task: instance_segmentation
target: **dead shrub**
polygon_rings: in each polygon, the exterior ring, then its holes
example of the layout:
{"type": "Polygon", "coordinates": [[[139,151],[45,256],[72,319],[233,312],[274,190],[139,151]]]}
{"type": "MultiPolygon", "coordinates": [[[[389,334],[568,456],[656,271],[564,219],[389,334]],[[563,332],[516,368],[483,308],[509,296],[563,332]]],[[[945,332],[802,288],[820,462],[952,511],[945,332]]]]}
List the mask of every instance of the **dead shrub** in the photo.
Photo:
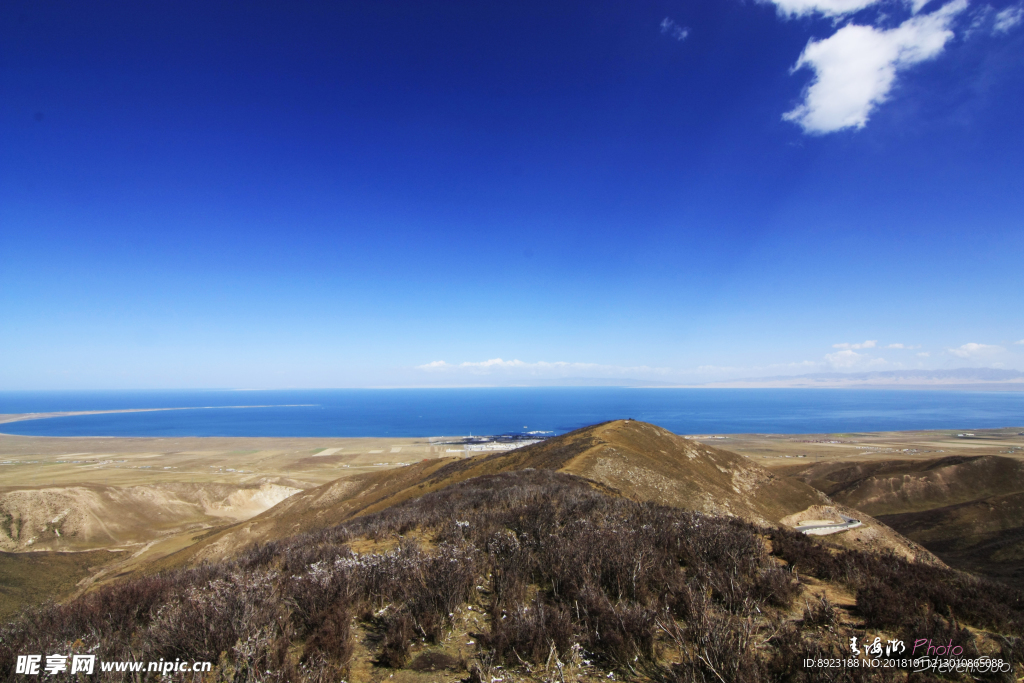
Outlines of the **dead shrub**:
{"type": "Polygon", "coordinates": [[[402,668],[408,659],[410,648],[410,642],[413,636],[413,619],[408,612],[402,611],[387,617],[384,621],[384,635],[382,649],[377,661],[380,665],[392,668],[402,668]]]}
{"type": "Polygon", "coordinates": [[[856,607],[868,626],[878,628],[887,628],[899,626],[910,617],[916,617],[920,612],[920,604],[915,600],[907,601],[898,596],[895,590],[885,583],[878,581],[870,581],[856,592],[856,607]]]}
{"type": "Polygon", "coordinates": [[[348,570],[331,565],[324,566],[323,562],[318,562],[305,574],[290,577],[290,581],[285,584],[284,599],[291,608],[291,616],[301,635],[315,630],[336,607],[339,602],[349,605],[358,591],[348,570]]]}
{"type": "Polygon", "coordinates": [[[574,640],[573,625],[568,613],[563,607],[545,605],[541,600],[535,600],[530,604],[509,610],[494,609],[491,614],[491,627],[488,633],[478,635],[484,646],[492,650],[499,661],[515,665],[524,660],[533,663],[542,663],[548,655],[553,644],[559,652],[568,652],[574,640]]]}
{"type": "Polygon", "coordinates": [[[817,626],[832,627],[839,623],[839,613],[834,604],[823,594],[817,594],[810,603],[805,604],[802,620],[803,625],[812,627],[817,626]]]}
{"type": "Polygon", "coordinates": [[[348,665],[353,651],[353,644],[351,634],[351,624],[352,616],[347,606],[338,604],[325,617],[312,635],[306,642],[303,653],[302,661],[307,661],[316,655],[320,655],[340,665],[348,665]]]}
{"type": "Polygon", "coordinates": [[[777,607],[786,608],[791,604],[793,599],[800,591],[800,582],[793,572],[774,565],[770,565],[758,573],[752,587],[754,597],[761,602],[777,607]]]}
{"type": "Polygon", "coordinates": [[[729,681],[736,683],[754,683],[762,680],[763,664],[756,656],[754,646],[755,627],[751,619],[707,609],[702,612],[700,617],[690,622],[676,637],[682,657],[679,662],[672,665],[666,678],[674,683],[693,682],[729,681]]]}
{"type": "Polygon", "coordinates": [[[919,656],[941,656],[952,657],[949,653],[942,655],[936,655],[918,650],[915,654],[913,650],[915,641],[920,640],[926,640],[932,645],[940,645],[945,647],[949,644],[963,648],[960,658],[974,658],[979,656],[974,637],[968,629],[962,627],[955,619],[947,619],[933,612],[928,612],[904,623],[900,631],[899,636],[906,644],[909,653],[919,656]]]}
{"type": "Polygon", "coordinates": [[[457,608],[469,599],[475,587],[475,560],[472,552],[465,548],[443,544],[435,554],[424,557],[421,562],[421,568],[417,575],[418,581],[409,588],[407,604],[414,621],[416,631],[430,642],[436,642],[441,638],[444,627],[451,623],[451,616],[457,608]]]}

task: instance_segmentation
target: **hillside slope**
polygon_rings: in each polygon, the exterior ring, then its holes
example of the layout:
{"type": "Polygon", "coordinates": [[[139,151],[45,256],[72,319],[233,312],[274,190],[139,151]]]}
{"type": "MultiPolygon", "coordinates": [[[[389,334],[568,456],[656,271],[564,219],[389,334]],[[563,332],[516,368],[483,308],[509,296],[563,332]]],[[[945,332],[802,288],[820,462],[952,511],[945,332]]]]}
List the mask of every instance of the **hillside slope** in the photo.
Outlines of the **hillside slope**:
{"type": "Polygon", "coordinates": [[[651,424],[629,420],[620,420],[585,428],[511,453],[459,461],[438,472],[438,476],[459,478],[530,468],[556,470],[578,475],[603,484],[630,498],[713,514],[728,514],[761,523],[777,522],[781,518],[825,501],[813,488],[782,478],[741,456],[692,441],[651,424]]]}
{"type": "Polygon", "coordinates": [[[1018,580],[1024,579],[1024,491],[916,512],[881,516],[881,521],[924,546],[953,566],[977,573],[1018,580]]]}
{"type": "Polygon", "coordinates": [[[408,466],[363,474],[341,479],[295,494],[264,513],[223,530],[158,562],[154,568],[159,569],[187,566],[196,561],[227,558],[255,542],[265,542],[336,525],[373,509],[387,507],[386,502],[395,502],[415,497],[434,489],[425,487],[423,481],[452,461],[451,457],[435,460],[427,460],[408,466]]]}
{"type": "Polygon", "coordinates": [[[59,551],[115,548],[147,542],[170,533],[238,522],[263,512],[295,493],[298,489],[272,484],[252,485],[168,483],[155,485],[121,487],[90,484],[74,486],[0,489],[0,551],[46,550],[59,551]]]}
{"type": "Polygon", "coordinates": [[[853,463],[826,463],[781,471],[824,492],[837,502],[876,516],[884,523],[928,549],[953,566],[994,576],[1024,577],[1024,460],[989,455],[973,457],[950,457],[928,460],[901,460],[853,463]]]}
{"type": "MultiPolygon", "coordinates": [[[[0,626],[0,680],[14,680],[17,658],[22,652],[89,652],[100,661],[209,661],[214,666],[203,680],[383,683],[454,683],[461,681],[696,683],[842,680],[893,683],[939,679],[910,677],[897,658],[871,669],[865,663],[827,678],[807,660],[850,658],[849,642],[876,633],[906,641],[925,636],[954,646],[972,659],[983,655],[1024,663],[1024,595],[1016,587],[980,580],[941,566],[920,564],[870,552],[837,550],[793,530],[760,527],[733,517],[707,515],[629,500],[587,479],[551,469],[527,469],[475,477],[333,527],[256,546],[227,562],[113,583],[64,605],[46,605],[0,626]]],[[[128,683],[139,675],[115,669],[103,679],[128,683]]]]}
{"type": "Polygon", "coordinates": [[[1024,491],[1024,461],[995,455],[969,457],[961,456],[922,460],[897,460],[851,463],[835,462],[781,469],[777,471],[807,483],[837,501],[873,515],[887,515],[921,511],[995,496],[1024,491]]]}
{"type": "MultiPolygon", "coordinates": [[[[775,524],[813,508],[832,505],[828,498],[804,483],[782,478],[741,456],[692,441],[650,424],[625,419],[596,425],[511,452],[479,455],[471,458],[427,460],[406,467],[347,478],[296,495],[256,517],[222,531],[160,562],[159,568],[188,566],[198,561],[212,561],[229,557],[255,542],[264,542],[340,523],[361,515],[371,514],[474,477],[530,469],[559,471],[584,477],[594,485],[627,498],[712,514],[729,515],[760,524],[775,524]]],[[[892,548],[902,555],[932,562],[936,559],[912,545],[881,524],[869,518],[853,540],[863,547],[892,548]]]]}

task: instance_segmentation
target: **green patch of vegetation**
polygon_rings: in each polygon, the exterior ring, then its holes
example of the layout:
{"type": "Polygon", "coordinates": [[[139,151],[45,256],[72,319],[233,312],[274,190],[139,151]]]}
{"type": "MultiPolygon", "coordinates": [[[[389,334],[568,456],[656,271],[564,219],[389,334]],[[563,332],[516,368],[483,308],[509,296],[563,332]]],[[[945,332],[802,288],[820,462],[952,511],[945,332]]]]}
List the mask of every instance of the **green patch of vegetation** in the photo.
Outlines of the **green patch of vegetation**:
{"type": "Polygon", "coordinates": [[[16,541],[20,539],[20,534],[23,523],[20,516],[16,518],[7,512],[0,510],[0,526],[4,531],[8,531],[9,536],[12,540],[16,541]]]}
{"type": "Polygon", "coordinates": [[[198,542],[213,536],[230,527],[232,525],[224,525],[213,527],[202,533],[190,538],[192,542],[198,542]]]}
{"type": "Polygon", "coordinates": [[[94,573],[97,568],[118,558],[119,554],[101,550],[85,552],[37,552],[15,553],[0,552],[0,620],[6,620],[19,614],[29,606],[62,599],[73,593],[79,581],[94,573]]]}

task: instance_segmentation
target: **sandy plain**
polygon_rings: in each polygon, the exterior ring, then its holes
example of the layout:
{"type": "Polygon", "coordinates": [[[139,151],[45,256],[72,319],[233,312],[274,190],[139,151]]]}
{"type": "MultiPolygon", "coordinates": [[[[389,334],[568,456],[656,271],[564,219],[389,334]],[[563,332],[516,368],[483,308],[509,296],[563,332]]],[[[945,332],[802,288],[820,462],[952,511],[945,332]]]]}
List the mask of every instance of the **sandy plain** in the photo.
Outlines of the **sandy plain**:
{"type": "Polygon", "coordinates": [[[820,462],[848,461],[853,462],[901,460],[926,460],[954,456],[971,456],[994,455],[1024,459],[1024,426],[998,429],[954,430],[935,430],[822,434],[746,434],[690,435],[692,439],[749,457],[763,466],[773,469],[820,462]]]}
{"type": "MultiPolygon", "coordinates": [[[[422,460],[465,453],[453,438],[246,438],[222,437],[142,438],[106,437],[34,437],[0,434],[0,618],[16,611],[23,604],[75,594],[110,579],[132,573],[158,559],[186,547],[216,530],[259,514],[294,493],[362,472],[398,467],[422,460]]],[[[0,423],[16,421],[26,416],[3,415],[0,423]]]]}
{"type": "MultiPolygon", "coordinates": [[[[165,483],[213,483],[243,485],[278,484],[303,489],[319,485],[340,477],[375,468],[400,466],[428,458],[454,454],[462,449],[447,437],[405,438],[137,437],[28,437],[0,433],[0,480],[4,487],[64,486],[85,483],[118,486],[132,486],[165,483]]],[[[4,424],[63,416],[177,409],[134,409],[124,410],[18,414],[0,414],[0,432],[4,424]]]]}
{"type": "Polygon", "coordinates": [[[32,437],[0,435],[0,478],[5,486],[60,486],[85,482],[121,486],[171,482],[210,482],[240,484],[278,483],[301,488],[315,486],[348,474],[375,468],[397,466],[444,455],[447,449],[462,451],[458,446],[442,443],[448,439],[352,438],[253,438],[219,437],[144,438],[122,437],[32,437]]]}

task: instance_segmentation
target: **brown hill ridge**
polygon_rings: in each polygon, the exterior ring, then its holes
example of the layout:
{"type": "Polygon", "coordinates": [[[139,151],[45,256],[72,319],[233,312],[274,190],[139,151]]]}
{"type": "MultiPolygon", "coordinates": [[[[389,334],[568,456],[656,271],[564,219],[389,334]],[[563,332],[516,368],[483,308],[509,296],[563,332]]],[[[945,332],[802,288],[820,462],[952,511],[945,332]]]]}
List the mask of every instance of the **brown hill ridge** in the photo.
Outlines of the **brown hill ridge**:
{"type": "Polygon", "coordinates": [[[629,420],[619,420],[589,427],[507,454],[497,454],[459,461],[438,472],[436,478],[473,476],[528,468],[557,470],[581,476],[609,487],[630,498],[713,514],[732,515],[760,523],[777,522],[783,517],[825,500],[811,487],[779,477],[742,456],[692,441],[651,424],[629,420]]]}
{"type": "Polygon", "coordinates": [[[897,460],[851,463],[834,462],[788,468],[780,471],[810,485],[842,503],[875,515],[903,514],[1024,491],[1024,461],[995,455],[982,456],[957,456],[923,460],[897,460]]]}
{"type": "MultiPolygon", "coordinates": [[[[359,516],[375,512],[477,476],[529,469],[555,470],[584,477],[595,487],[633,500],[647,501],[710,514],[735,516],[758,524],[771,525],[795,518],[811,507],[832,505],[828,497],[800,481],[780,477],[742,456],[692,441],[651,424],[629,420],[618,420],[588,427],[511,452],[481,455],[464,459],[445,458],[339,480],[296,494],[260,515],[222,531],[160,562],[161,569],[229,557],[255,542],[265,542],[334,525],[359,516]]],[[[865,515],[865,527],[854,540],[876,547],[892,547],[902,555],[932,562],[937,560],[865,515]]]]}
{"type": "Polygon", "coordinates": [[[901,460],[855,463],[828,463],[786,469],[786,473],[829,495],[835,501],[876,516],[908,538],[924,546],[955,567],[994,576],[1021,578],[1024,574],[1020,566],[1024,555],[1024,461],[995,455],[969,457],[959,456],[925,460],[901,460]]]}

